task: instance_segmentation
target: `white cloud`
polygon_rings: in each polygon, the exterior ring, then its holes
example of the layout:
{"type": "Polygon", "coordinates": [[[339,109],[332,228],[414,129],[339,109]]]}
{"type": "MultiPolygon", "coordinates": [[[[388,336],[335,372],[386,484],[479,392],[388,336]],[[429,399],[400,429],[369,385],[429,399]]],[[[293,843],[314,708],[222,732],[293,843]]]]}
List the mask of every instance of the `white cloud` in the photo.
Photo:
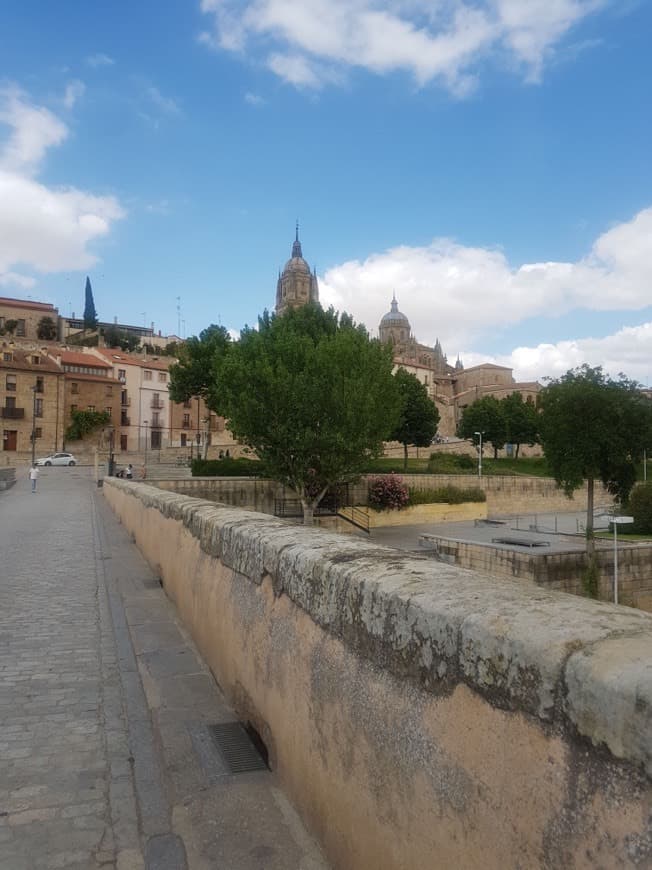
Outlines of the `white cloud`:
{"type": "Polygon", "coordinates": [[[473,352],[462,354],[463,363],[468,366],[484,362],[491,362],[512,367],[517,380],[527,381],[540,380],[545,377],[558,377],[570,369],[586,363],[592,366],[600,365],[613,377],[623,372],[629,377],[648,386],[652,372],[652,321],[637,326],[624,328],[609,336],[597,338],[592,337],[528,347],[517,347],[510,354],[491,357],[473,352]]]}
{"type": "Polygon", "coordinates": [[[97,68],[114,65],[115,62],[113,58],[103,53],[97,53],[86,58],[86,63],[93,68],[97,68]]]}
{"type": "Polygon", "coordinates": [[[33,172],[43,158],[48,148],[62,143],[68,137],[68,127],[46,108],[29,104],[20,90],[11,86],[0,90],[0,124],[10,127],[10,135],[0,146],[0,168],[10,170],[25,172],[33,172]]]}
{"type": "Polygon", "coordinates": [[[249,104],[256,107],[260,106],[265,104],[265,99],[261,96],[252,92],[246,92],[244,96],[244,100],[249,104]]]}
{"type": "Polygon", "coordinates": [[[613,227],[598,238],[587,256],[575,262],[543,262],[512,265],[501,250],[467,247],[448,239],[436,239],[426,247],[401,246],[370,256],[365,261],[351,261],[329,269],[320,281],[321,302],[349,312],[375,330],[395,291],[401,309],[408,317],[418,340],[432,345],[438,337],[448,353],[456,353],[458,348],[475,346],[483,336],[538,316],[563,315],[578,309],[601,311],[642,310],[651,304],[652,268],[652,207],[639,212],[632,220],[613,227]]]}
{"type": "Polygon", "coordinates": [[[180,113],[180,107],[174,99],[164,96],[156,86],[148,86],[145,91],[146,95],[151,102],[164,113],[170,115],[176,115],[180,113]]]}
{"type": "Polygon", "coordinates": [[[539,80],[545,61],[574,25],[606,4],[610,0],[479,0],[473,4],[470,0],[405,0],[399,3],[386,0],[276,0],[201,0],[200,9],[213,18],[213,31],[201,33],[199,40],[217,49],[262,54],[269,69],[294,86],[317,88],[341,80],[346,69],[359,67],[380,75],[400,70],[410,73],[420,86],[436,80],[457,95],[465,95],[473,88],[479,62],[499,53],[506,56],[511,65],[524,70],[527,80],[539,80]]]}
{"type": "Polygon", "coordinates": [[[67,86],[65,91],[63,100],[64,106],[68,109],[72,109],[77,101],[82,97],[85,92],[86,88],[85,84],[79,80],[72,80],[67,86]]]}
{"type": "Polygon", "coordinates": [[[24,287],[33,286],[33,277],[22,274],[25,269],[44,273],[90,268],[98,258],[89,248],[91,243],[109,233],[112,223],[126,215],[116,197],[96,195],[70,187],[51,188],[34,178],[49,147],[64,142],[68,134],[67,126],[47,109],[34,105],[15,87],[0,92],[0,121],[9,127],[10,131],[4,142],[0,139],[0,278],[4,284],[13,283],[24,287]]]}
{"type": "Polygon", "coordinates": [[[0,274],[0,286],[16,286],[24,290],[32,288],[36,283],[35,279],[15,272],[5,272],[4,274],[0,274]]]}

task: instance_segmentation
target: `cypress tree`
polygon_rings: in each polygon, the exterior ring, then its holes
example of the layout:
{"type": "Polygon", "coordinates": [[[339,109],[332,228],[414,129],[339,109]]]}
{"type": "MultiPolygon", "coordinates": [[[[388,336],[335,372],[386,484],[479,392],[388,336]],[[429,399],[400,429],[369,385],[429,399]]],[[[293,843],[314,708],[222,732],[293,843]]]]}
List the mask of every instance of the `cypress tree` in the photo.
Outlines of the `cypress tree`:
{"type": "Polygon", "coordinates": [[[95,330],[98,325],[98,320],[94,302],[91,284],[89,277],[86,277],[85,293],[84,324],[84,329],[95,330]]]}

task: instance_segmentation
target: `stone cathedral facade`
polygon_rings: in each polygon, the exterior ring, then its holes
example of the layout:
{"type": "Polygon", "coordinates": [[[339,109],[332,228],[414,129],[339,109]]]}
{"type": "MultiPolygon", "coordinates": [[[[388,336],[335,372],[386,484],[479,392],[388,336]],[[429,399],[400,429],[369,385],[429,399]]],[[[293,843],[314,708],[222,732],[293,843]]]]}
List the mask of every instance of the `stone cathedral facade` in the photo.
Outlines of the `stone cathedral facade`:
{"type": "MultiPolygon", "coordinates": [[[[525,400],[534,400],[541,387],[537,382],[516,382],[511,368],[488,363],[465,368],[459,356],[454,365],[450,365],[438,339],[432,347],[418,342],[414,335],[408,317],[399,310],[395,294],[389,310],[380,320],[378,331],[380,341],[392,344],[395,368],[401,367],[413,374],[425,385],[440,414],[439,435],[454,437],[457,424],[464,408],[478,399],[489,395],[500,399],[519,391],[525,400]]],[[[291,256],[278,276],[275,310],[277,314],[311,302],[320,302],[316,272],[311,270],[303,256],[297,226],[291,256]]]]}

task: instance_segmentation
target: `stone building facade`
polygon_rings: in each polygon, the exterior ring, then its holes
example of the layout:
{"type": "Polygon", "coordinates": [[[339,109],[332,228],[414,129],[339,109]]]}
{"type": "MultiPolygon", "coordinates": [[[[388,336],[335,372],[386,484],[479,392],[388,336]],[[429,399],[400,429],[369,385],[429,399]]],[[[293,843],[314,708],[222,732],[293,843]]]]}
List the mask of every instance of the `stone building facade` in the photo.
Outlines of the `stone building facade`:
{"type": "Polygon", "coordinates": [[[64,372],[65,388],[64,417],[68,426],[73,411],[87,411],[108,412],[114,432],[114,444],[120,444],[120,407],[121,383],[113,376],[111,366],[90,354],[67,350],[56,356],[64,372]]]}
{"type": "Polygon", "coordinates": [[[409,320],[398,308],[395,295],[389,310],[382,318],[379,325],[379,340],[393,345],[395,369],[400,367],[415,375],[426,387],[440,414],[439,435],[453,437],[464,407],[487,395],[500,399],[518,391],[526,399],[534,399],[541,388],[537,382],[516,382],[510,368],[488,363],[466,368],[458,357],[454,366],[450,366],[439,341],[432,347],[419,343],[413,335],[409,320]]]}
{"type": "Polygon", "coordinates": [[[39,325],[44,318],[49,318],[56,330],[55,340],[59,335],[59,316],[58,309],[48,303],[0,297],[0,335],[10,339],[23,339],[35,341],[40,341],[38,333],[39,325]]]}
{"type": "Polygon", "coordinates": [[[13,342],[1,341],[0,346],[0,414],[2,425],[1,451],[5,454],[4,462],[12,463],[16,454],[30,455],[32,450],[32,433],[35,438],[35,453],[37,457],[62,449],[64,444],[64,373],[60,366],[48,356],[44,349],[19,347],[13,342]]]}

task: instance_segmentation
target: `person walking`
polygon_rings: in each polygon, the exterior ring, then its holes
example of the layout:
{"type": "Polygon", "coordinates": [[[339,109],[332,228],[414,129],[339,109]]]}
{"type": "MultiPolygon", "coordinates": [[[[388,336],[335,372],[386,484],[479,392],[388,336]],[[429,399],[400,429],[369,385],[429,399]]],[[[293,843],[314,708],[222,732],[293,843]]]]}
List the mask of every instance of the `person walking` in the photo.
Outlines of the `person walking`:
{"type": "Polygon", "coordinates": [[[39,473],[38,468],[35,464],[30,469],[29,474],[29,478],[31,481],[31,489],[32,493],[37,493],[37,482],[39,473]]]}

